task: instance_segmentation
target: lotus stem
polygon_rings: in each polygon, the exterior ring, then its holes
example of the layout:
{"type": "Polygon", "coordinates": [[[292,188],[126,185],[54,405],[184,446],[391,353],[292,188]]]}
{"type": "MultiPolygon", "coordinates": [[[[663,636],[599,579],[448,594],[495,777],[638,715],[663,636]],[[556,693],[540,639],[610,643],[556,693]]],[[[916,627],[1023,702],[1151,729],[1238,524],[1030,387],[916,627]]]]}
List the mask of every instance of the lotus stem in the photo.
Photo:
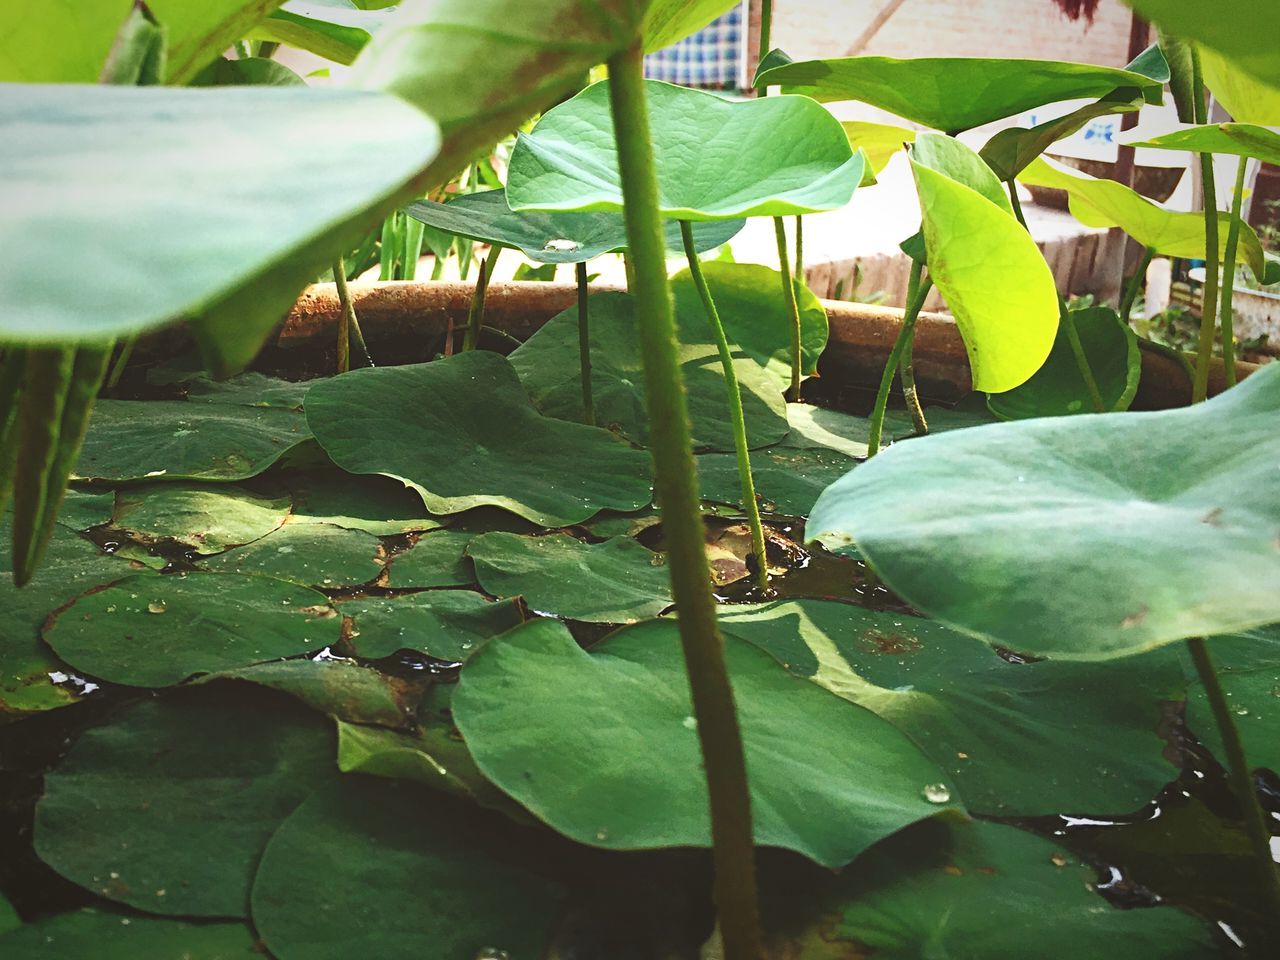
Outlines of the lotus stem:
{"type": "Polygon", "coordinates": [[[1119,307],[1119,314],[1122,321],[1128,325],[1137,297],[1143,286],[1146,273],[1153,259],[1156,252],[1155,248],[1146,248],[1144,254],[1134,272],[1128,279],[1119,307]]]}
{"type": "Polygon", "coordinates": [[[1067,336],[1069,345],[1095,412],[1104,413],[1107,409],[1083,346],[1073,317],[1064,300],[1060,298],[1060,321],[1067,336]]]}
{"type": "Polygon", "coordinates": [[[784,300],[788,312],[791,328],[791,379],[786,398],[792,402],[800,402],[802,366],[802,335],[801,320],[791,270],[785,230],[785,221],[783,217],[775,217],[774,222],[784,300]]]}
{"type": "Polygon", "coordinates": [[[768,571],[765,539],[754,488],[740,387],[736,376],[731,349],[695,249],[691,224],[687,221],[680,221],[681,233],[692,279],[702,301],[708,322],[716,342],[726,385],[742,500],[752,538],[752,550],[756,564],[755,574],[758,585],[764,590],[768,590],[768,571]]]}
{"type": "Polygon", "coordinates": [[[761,23],[757,56],[757,67],[770,50],[771,38],[772,8],[772,0],[761,0],[761,23]]]}
{"type": "MultiPolygon", "coordinates": [[[[1192,403],[1203,401],[1207,397],[1210,361],[1212,356],[1218,303],[1220,260],[1218,212],[1212,153],[1201,153],[1199,157],[1204,211],[1206,251],[1206,272],[1202,296],[1200,332],[1192,403]]],[[[1199,53],[1193,44],[1191,53],[1193,78],[1193,105],[1196,125],[1207,124],[1207,108],[1199,53]]]]}
{"type": "Polygon", "coordinates": [[[763,953],[758,907],[750,801],[742,741],[711,588],[684,385],[680,367],[673,308],[666,273],[666,256],[643,75],[643,46],[638,41],[609,59],[610,90],[633,278],[657,498],[661,510],[680,634],[708,787],[715,873],[714,891],[727,960],[759,960],[763,953]]]}
{"type": "Polygon", "coordinates": [[[104,385],[105,391],[110,394],[117,388],[137,343],[137,336],[124,340],[116,357],[111,366],[104,385]]]}
{"type": "Polygon", "coordinates": [[[344,258],[340,256],[334,262],[332,270],[341,310],[338,327],[337,350],[337,373],[346,373],[350,368],[350,343],[354,338],[367,366],[374,366],[362,333],[347,282],[344,258]]]}
{"type": "Polygon", "coordinates": [[[894,375],[897,371],[904,351],[913,334],[916,321],[932,282],[923,279],[923,265],[918,261],[913,260],[908,284],[903,321],[884,369],[871,416],[868,443],[868,459],[879,453],[888,400],[894,375]]]}
{"type": "Polygon", "coordinates": [[[795,248],[795,262],[794,277],[799,280],[802,286],[807,286],[804,256],[803,225],[803,218],[800,214],[795,216],[795,231],[796,235],[795,248]]]}
{"type": "Polygon", "coordinates": [[[1225,382],[1228,389],[1236,384],[1235,353],[1233,321],[1233,302],[1236,266],[1236,259],[1241,228],[1241,217],[1247,158],[1240,156],[1232,196],[1231,219],[1229,223],[1224,255],[1223,287],[1221,292],[1220,321],[1225,382]]]}
{"type": "Polygon", "coordinates": [[[468,314],[468,324],[462,347],[463,352],[477,349],[483,324],[487,288],[500,252],[503,248],[495,243],[491,247],[489,255],[482,261],[478,270],[474,294],[468,314]]]}
{"type": "Polygon", "coordinates": [[[1273,915],[1280,915],[1280,874],[1273,859],[1268,819],[1259,801],[1240,735],[1234,720],[1204,638],[1188,638],[1188,648],[1207,697],[1226,755],[1231,788],[1238,801],[1246,832],[1254,851],[1259,874],[1260,888],[1273,915]]]}
{"type": "Polygon", "coordinates": [[[1029,228],[1026,221],[1017,190],[1015,179],[1011,178],[1006,182],[1011,205],[1014,214],[1019,223],[1029,232],[1029,228]]]}
{"type": "Polygon", "coordinates": [[[908,335],[904,343],[899,365],[899,373],[902,385],[905,403],[912,418],[915,431],[917,435],[927,435],[929,431],[928,423],[923,410],[916,383],[913,360],[914,335],[908,335]]]}
{"type": "Polygon", "coordinates": [[[578,324],[581,389],[585,423],[594,426],[596,422],[593,393],[590,346],[587,266],[586,262],[579,262],[575,265],[578,299],[578,324]]]}

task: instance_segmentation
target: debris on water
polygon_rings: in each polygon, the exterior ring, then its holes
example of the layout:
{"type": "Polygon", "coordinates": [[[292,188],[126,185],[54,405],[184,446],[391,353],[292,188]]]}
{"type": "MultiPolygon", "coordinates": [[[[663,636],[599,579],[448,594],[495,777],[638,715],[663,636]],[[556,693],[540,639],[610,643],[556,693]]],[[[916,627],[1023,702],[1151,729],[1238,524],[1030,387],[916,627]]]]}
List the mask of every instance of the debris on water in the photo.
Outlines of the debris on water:
{"type": "Polygon", "coordinates": [[[927,784],[922,790],[922,795],[925,800],[931,803],[938,804],[948,803],[951,798],[951,793],[949,789],[945,784],[939,783],[927,784]]]}

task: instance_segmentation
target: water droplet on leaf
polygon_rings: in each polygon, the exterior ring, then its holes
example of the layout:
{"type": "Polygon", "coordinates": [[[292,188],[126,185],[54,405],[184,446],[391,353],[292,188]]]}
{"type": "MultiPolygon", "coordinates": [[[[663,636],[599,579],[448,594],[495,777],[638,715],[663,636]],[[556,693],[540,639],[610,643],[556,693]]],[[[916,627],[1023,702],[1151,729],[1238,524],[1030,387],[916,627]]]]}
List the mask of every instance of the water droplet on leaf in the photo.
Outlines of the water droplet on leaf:
{"type": "Polygon", "coordinates": [[[931,803],[942,804],[949,802],[951,798],[951,794],[949,789],[945,784],[939,783],[926,785],[922,790],[922,795],[925,800],[931,803]]]}

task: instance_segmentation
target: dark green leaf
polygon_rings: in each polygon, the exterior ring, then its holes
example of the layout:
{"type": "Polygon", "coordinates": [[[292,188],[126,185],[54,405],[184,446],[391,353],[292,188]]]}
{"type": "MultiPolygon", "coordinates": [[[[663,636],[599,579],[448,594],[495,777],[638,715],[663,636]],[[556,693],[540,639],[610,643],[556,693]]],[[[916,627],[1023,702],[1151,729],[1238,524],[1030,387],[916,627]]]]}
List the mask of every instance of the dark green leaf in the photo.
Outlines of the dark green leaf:
{"type": "Polygon", "coordinates": [[[235,485],[147,484],[118,491],[112,524],[145,543],[170,540],[186,545],[199,554],[215,554],[232,547],[253,542],[281,527],[291,510],[289,497],[262,497],[235,485]]]}
{"type": "Polygon", "coordinates": [[[85,908],[75,912],[60,914],[23,927],[7,936],[0,937],[0,950],[7,960],[68,960],[91,957],[95,960],[167,960],[174,957],[183,960],[262,960],[254,935],[244,923],[193,924],[176,920],[114,913],[92,908],[85,908]]]}
{"type": "Polygon", "coordinates": [[[192,79],[190,86],[197,87],[259,86],[301,86],[305,83],[303,79],[286,66],[273,60],[259,57],[240,59],[219,58],[203,70],[192,79]]]}
{"type": "Polygon", "coordinates": [[[397,597],[366,597],[337,604],[342,615],[354,619],[348,641],[361,657],[378,658],[389,656],[400,650],[415,650],[443,661],[462,662],[488,639],[519,625],[523,620],[519,604],[511,601],[493,602],[476,592],[460,590],[434,590],[397,597]]]}
{"type": "Polygon", "coordinates": [[[343,0],[292,0],[258,23],[250,34],[253,38],[281,43],[307,51],[342,64],[350,64],[368,42],[372,34],[385,24],[392,14],[388,11],[361,9],[343,0]]]}
{"type": "Polygon", "coordinates": [[[259,540],[203,560],[201,566],[212,571],[259,575],[323,589],[358,585],[373,580],[383,572],[385,551],[380,540],[371,534],[327,524],[290,522],[259,540]]]}

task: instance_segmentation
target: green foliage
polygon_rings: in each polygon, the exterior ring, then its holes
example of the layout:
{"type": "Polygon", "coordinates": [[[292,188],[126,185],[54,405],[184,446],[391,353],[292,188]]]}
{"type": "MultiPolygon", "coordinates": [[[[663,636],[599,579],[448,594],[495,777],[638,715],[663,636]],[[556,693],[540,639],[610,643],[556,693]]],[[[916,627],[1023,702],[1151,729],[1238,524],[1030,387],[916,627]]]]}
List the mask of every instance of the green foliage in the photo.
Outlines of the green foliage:
{"type": "Polygon", "coordinates": [[[1189,127],[1150,139],[1134,142],[1135,147],[1233,155],[1254,158],[1270,164],[1280,164],[1280,134],[1258,124],[1229,122],[1225,123],[1189,127]]]}
{"type": "Polygon", "coordinates": [[[397,597],[367,597],[337,604],[341,614],[352,619],[349,641],[359,655],[369,658],[390,656],[401,650],[415,650],[443,661],[461,662],[485,641],[524,622],[519,605],[512,602],[491,602],[476,592],[456,590],[431,590],[397,597]]]}
{"type": "Polygon", "coordinates": [[[1280,87],[1280,66],[1275,57],[1271,39],[1280,29],[1280,10],[1269,0],[1236,0],[1223,4],[1206,4],[1198,0],[1127,0],[1136,12],[1177,36],[1214,50],[1231,66],[1273,87],[1280,87]]]}
{"type": "Polygon", "coordinates": [[[22,927],[6,936],[0,936],[0,947],[11,960],[60,960],[71,957],[94,957],[100,960],[136,960],[143,957],[181,956],[186,960],[261,960],[256,940],[247,925],[239,922],[220,922],[195,924],[177,920],[110,912],[101,908],[87,908],[51,917],[22,927]]]}
{"type": "Polygon", "coordinates": [[[392,13],[381,10],[361,9],[344,0],[290,0],[259,22],[247,35],[254,39],[286,44],[318,55],[341,64],[351,64],[374,33],[386,23],[392,13]]]}

